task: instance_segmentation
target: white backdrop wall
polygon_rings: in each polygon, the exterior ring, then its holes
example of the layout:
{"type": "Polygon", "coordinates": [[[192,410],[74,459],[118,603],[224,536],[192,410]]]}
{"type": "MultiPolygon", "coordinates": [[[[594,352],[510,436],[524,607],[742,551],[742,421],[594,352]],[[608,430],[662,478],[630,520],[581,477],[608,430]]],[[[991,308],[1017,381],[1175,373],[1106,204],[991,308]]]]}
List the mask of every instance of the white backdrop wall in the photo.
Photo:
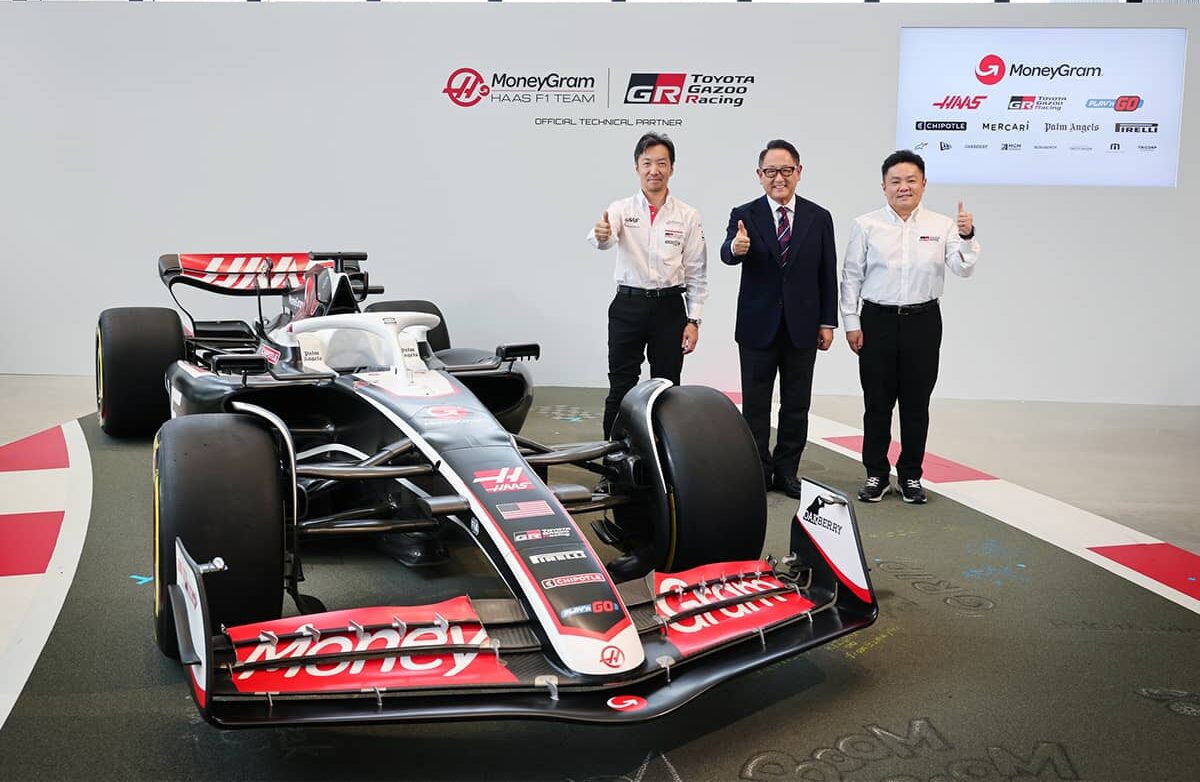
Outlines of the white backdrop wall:
{"type": "MultiPolygon", "coordinates": [[[[985,254],[974,279],[947,281],[941,397],[1200,404],[1200,369],[1195,312],[1200,296],[1200,258],[1188,238],[1200,208],[1200,153],[1196,147],[1199,8],[1186,6],[655,5],[168,4],[0,4],[0,254],[7,274],[0,316],[0,373],[90,373],[95,316],[109,305],[171,305],[155,271],[160,253],[361,249],[370,252],[373,276],[397,298],[430,298],[443,306],[456,345],[539,340],[544,353],[535,373],[542,384],[605,386],[605,318],[614,256],[590,249],[584,235],[609,201],[636,191],[631,155],[640,127],[536,127],[535,117],[673,118],[679,157],[671,191],[701,210],[709,240],[711,296],[697,352],[685,362],[684,379],[732,390],[739,386],[733,325],[738,273],[717,259],[730,208],[760,193],[753,171],[761,144],[778,135],[795,141],[805,160],[800,192],[833,212],[840,252],[853,216],[882,205],[878,162],[894,147],[899,34],[902,26],[1171,26],[1190,30],[1177,188],[941,186],[931,180],[926,205],[951,212],[960,197],[975,214],[985,254]],[[598,77],[597,103],[590,106],[454,105],[442,91],[450,74],[464,65],[489,74],[586,74],[598,77]],[[622,106],[629,71],[755,75],[745,106],[622,106]]],[[[840,333],[833,349],[819,358],[815,393],[858,394],[856,364],[840,333]]],[[[201,311],[212,318],[238,311],[209,297],[201,311]]]]}

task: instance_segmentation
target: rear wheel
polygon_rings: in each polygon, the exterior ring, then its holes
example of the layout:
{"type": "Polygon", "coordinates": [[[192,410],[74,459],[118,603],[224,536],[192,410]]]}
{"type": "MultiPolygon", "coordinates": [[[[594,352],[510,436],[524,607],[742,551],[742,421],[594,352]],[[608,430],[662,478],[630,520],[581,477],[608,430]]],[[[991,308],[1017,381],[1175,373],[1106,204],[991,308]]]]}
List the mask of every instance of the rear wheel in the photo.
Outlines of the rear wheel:
{"type": "Polygon", "coordinates": [[[716,562],[760,558],[766,534],[766,499],[755,441],[740,412],[724,394],[704,386],[680,386],[667,389],[656,400],[651,411],[655,443],[640,444],[644,454],[656,450],[665,482],[665,497],[659,484],[650,490],[661,495],[658,502],[650,501],[615,509],[615,517],[622,528],[651,538],[633,545],[645,565],[662,572],[674,572],[716,562]]]}
{"type": "Polygon", "coordinates": [[[284,500],[279,459],[272,436],[250,416],[223,414],[199,414],[168,420],[156,437],[153,461],[154,474],[155,640],[164,655],[177,658],[179,653],[168,587],[175,583],[175,541],[178,536],[196,562],[203,563],[220,556],[228,568],[205,579],[205,589],[213,629],[275,619],[281,616],[284,586],[284,500]]]}
{"type": "Polygon", "coordinates": [[[184,344],[181,324],[176,313],[168,308],[111,308],[102,312],[99,319],[96,338],[96,394],[100,426],[108,434],[115,437],[150,436],[170,416],[169,399],[164,378],[167,368],[175,361],[184,357],[184,344]]]}
{"type": "Polygon", "coordinates": [[[435,314],[441,319],[441,323],[435,328],[428,331],[427,340],[430,347],[434,352],[450,348],[450,339],[445,318],[436,304],[426,300],[393,300],[373,303],[366,308],[365,312],[418,312],[435,314]]]}

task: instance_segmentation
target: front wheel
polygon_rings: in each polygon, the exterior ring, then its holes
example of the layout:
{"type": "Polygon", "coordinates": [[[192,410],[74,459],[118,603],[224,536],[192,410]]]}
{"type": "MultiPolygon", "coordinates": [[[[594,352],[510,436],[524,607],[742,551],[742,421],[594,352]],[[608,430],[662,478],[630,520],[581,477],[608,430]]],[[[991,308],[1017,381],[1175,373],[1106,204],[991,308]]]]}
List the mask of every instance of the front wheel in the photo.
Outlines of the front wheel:
{"type": "Polygon", "coordinates": [[[631,541],[631,548],[640,552],[641,571],[674,572],[717,562],[760,558],[766,535],[766,499],[755,441],[740,412],[724,394],[704,386],[669,387],[650,402],[652,433],[636,426],[627,431],[633,446],[649,467],[651,486],[643,503],[613,509],[620,527],[648,539],[631,541]]]}
{"type": "Polygon", "coordinates": [[[195,561],[202,563],[221,556],[228,570],[208,576],[204,584],[213,628],[278,619],[282,612],[284,581],[284,499],[280,460],[272,436],[250,416],[225,414],[198,414],[169,420],[156,436],[153,456],[155,585],[154,632],[157,645],[167,657],[178,658],[179,652],[168,588],[176,581],[175,539],[179,537],[195,561]]]}

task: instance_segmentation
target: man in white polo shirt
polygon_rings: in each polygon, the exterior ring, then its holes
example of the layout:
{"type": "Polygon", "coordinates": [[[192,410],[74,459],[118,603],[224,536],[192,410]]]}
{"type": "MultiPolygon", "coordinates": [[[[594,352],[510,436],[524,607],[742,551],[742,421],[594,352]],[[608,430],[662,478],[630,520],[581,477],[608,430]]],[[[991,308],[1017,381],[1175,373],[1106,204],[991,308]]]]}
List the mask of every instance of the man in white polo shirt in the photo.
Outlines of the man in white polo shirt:
{"type": "Polygon", "coordinates": [[[896,464],[901,495],[905,502],[921,504],[927,500],[921,481],[929,419],[929,400],[937,378],[942,327],[938,300],[943,292],[946,268],[962,278],[972,275],[980,253],[971,213],[965,211],[960,200],[955,219],[924,208],[920,204],[926,185],[924,161],[919,155],[904,149],[888,156],[882,164],[883,189],[888,205],[854,220],[844,263],[840,305],[848,343],[859,359],[859,373],[864,395],[864,435],[862,458],[868,477],[857,495],[861,501],[876,502],[891,490],[889,453],[893,407],[899,402],[901,452],[896,464]]]}
{"type": "Polygon", "coordinates": [[[707,251],[699,212],[670,194],[667,186],[675,163],[675,144],[664,134],[648,133],[640,138],[634,150],[635,170],[642,186],[636,195],[612,202],[588,235],[589,242],[601,251],[617,246],[614,273],[617,291],[608,311],[608,365],[609,387],[603,418],[603,435],[609,438],[622,398],[638,382],[644,358],[649,358],[651,375],[679,384],[684,355],[693,351],[698,343],[703,306],[707,296],[707,251]]]}

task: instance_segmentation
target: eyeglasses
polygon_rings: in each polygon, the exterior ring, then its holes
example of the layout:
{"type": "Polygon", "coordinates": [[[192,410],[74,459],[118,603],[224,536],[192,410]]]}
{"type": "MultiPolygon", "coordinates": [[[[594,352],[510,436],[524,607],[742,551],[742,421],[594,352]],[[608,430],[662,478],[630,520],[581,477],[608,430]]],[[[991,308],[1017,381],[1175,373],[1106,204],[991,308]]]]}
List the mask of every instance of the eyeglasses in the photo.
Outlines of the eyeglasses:
{"type": "Polygon", "coordinates": [[[792,166],[776,168],[766,168],[760,169],[760,174],[767,179],[773,179],[780,174],[785,178],[789,178],[796,173],[797,168],[792,166]]]}

